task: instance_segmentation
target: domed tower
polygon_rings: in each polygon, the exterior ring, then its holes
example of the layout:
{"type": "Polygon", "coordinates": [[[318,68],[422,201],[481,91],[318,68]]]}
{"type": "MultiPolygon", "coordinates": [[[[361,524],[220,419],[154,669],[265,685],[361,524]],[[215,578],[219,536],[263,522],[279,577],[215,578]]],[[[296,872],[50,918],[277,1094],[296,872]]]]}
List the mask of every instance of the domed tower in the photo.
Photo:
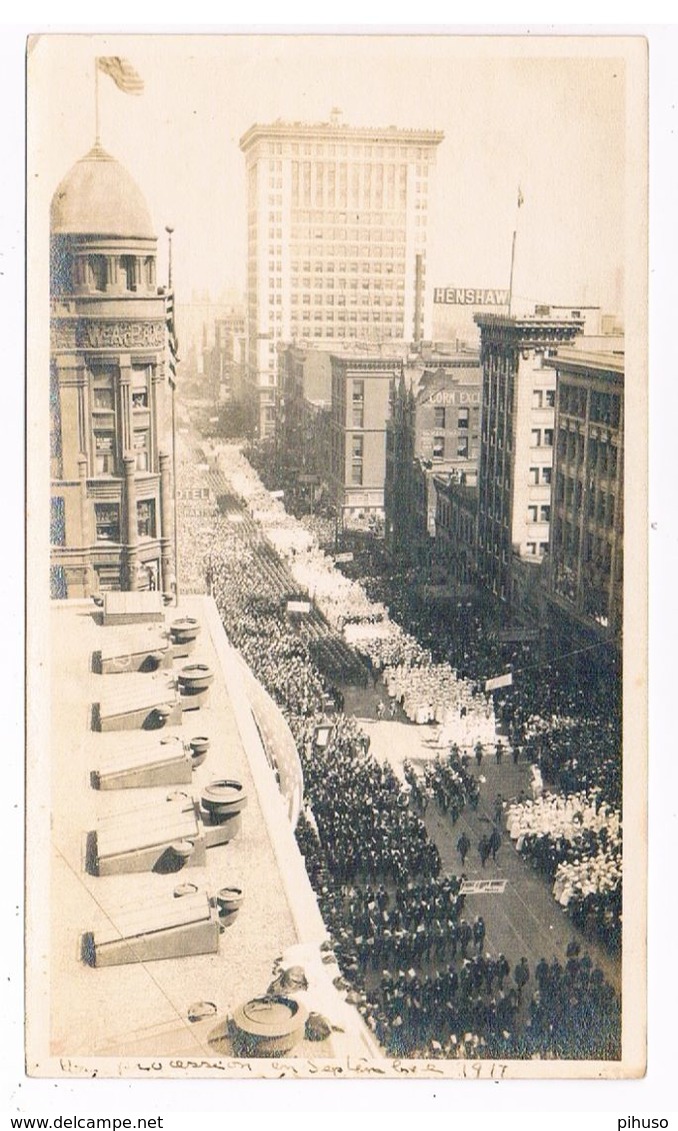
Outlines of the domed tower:
{"type": "Polygon", "coordinates": [[[97,144],[74,166],[56,190],[51,205],[51,498],[52,596],[61,597],[85,596],[108,589],[170,588],[172,573],[172,515],[169,448],[170,436],[165,367],[167,339],[166,299],[156,280],[157,239],[143,195],[127,171],[97,144]]]}

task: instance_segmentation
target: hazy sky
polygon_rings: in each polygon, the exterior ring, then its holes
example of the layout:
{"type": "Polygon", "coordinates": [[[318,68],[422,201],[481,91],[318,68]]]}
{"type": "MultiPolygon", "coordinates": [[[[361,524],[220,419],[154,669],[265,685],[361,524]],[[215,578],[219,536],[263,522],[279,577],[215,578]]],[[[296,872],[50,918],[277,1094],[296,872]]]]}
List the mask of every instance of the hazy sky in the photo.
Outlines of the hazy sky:
{"type": "Polygon", "coordinates": [[[341,107],[344,122],[362,125],[436,128],[445,131],[434,176],[430,215],[429,286],[507,287],[518,184],[526,201],[519,214],[514,294],[554,302],[596,303],[613,310],[618,306],[624,261],[625,187],[625,65],[621,40],[375,36],[62,36],[42,37],[32,48],[29,64],[29,184],[45,207],[62,177],[94,141],[94,58],[114,53],[128,58],[145,81],[145,93],[137,97],[121,94],[107,76],[100,75],[100,132],[103,146],[129,169],[145,195],[159,236],[167,223],[175,226],[175,284],[180,298],[205,287],[215,296],[228,286],[244,287],[246,238],[244,159],[237,142],[250,125],[276,120],[326,121],[333,106],[341,107]]]}

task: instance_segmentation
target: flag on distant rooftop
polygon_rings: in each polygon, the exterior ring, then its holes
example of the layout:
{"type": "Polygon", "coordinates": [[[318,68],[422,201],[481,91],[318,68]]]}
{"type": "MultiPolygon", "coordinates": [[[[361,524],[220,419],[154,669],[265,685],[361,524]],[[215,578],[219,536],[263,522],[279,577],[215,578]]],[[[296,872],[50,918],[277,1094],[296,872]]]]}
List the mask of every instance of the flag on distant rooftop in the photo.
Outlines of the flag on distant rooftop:
{"type": "Polygon", "coordinates": [[[142,94],[144,87],[144,82],[127,59],[116,56],[110,57],[97,57],[96,61],[98,69],[111,77],[119,89],[128,94],[142,94]]]}

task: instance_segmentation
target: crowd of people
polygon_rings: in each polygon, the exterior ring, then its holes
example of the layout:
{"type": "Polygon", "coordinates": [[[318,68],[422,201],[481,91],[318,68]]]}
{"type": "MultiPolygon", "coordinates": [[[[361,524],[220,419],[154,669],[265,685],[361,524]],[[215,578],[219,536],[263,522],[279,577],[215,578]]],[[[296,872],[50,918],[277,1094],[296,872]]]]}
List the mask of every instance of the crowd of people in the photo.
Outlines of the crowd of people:
{"type": "Polygon", "coordinates": [[[621,936],[622,837],[620,813],[609,806],[596,790],[565,795],[551,794],[509,805],[507,815],[508,832],[520,853],[553,881],[554,896],[580,926],[591,924],[612,950],[619,947],[621,936]]]}
{"type": "MultiPolygon", "coordinates": [[[[319,667],[280,604],[281,569],[287,578],[308,561],[303,540],[270,534],[287,526],[264,521],[270,513],[269,498],[239,456],[228,488],[240,497],[242,514],[220,514],[216,501],[207,519],[186,509],[179,535],[187,569],[213,593],[228,636],[285,714],[303,762],[306,807],[297,823],[297,839],[351,997],[383,1047],[392,1055],[455,1057],[550,1056],[556,1046],[549,1025],[558,1032],[558,1056],[615,1057],[618,1053],[619,1026],[617,998],[595,970],[583,969],[574,981],[565,967],[555,971],[545,989],[535,989],[537,976],[523,959],[512,968],[503,956],[486,953],[484,923],[465,919],[460,886],[465,855],[459,847],[461,865],[458,876],[442,875],[440,853],[429,835],[412,788],[369,754],[369,741],[353,717],[334,714],[329,739],[321,748],[316,741],[318,724],[326,721],[325,707],[332,680],[319,667]],[[587,1007],[593,1019],[584,1035],[571,1029],[560,1011],[593,980],[596,991],[587,1007]],[[265,546],[252,537],[252,523],[266,526],[265,546]]],[[[467,804],[477,804],[478,781],[468,770],[469,753],[457,752],[435,761],[421,788],[453,816],[467,804]]],[[[418,669],[422,649],[432,665],[432,654],[390,620],[387,612],[379,606],[361,623],[362,597],[343,606],[339,595],[351,593],[339,585],[332,590],[331,614],[339,625],[362,623],[388,627],[386,635],[373,640],[401,641],[410,652],[389,654],[389,665],[418,669]]],[[[375,672],[385,665],[379,644],[371,654],[375,672]]],[[[181,470],[194,482],[196,460],[187,459],[181,470]]]]}
{"type": "Polygon", "coordinates": [[[442,813],[450,815],[453,824],[455,824],[467,804],[477,810],[480,796],[480,788],[477,778],[468,772],[457,750],[424,763],[421,775],[407,759],[403,766],[405,780],[411,791],[411,799],[416,809],[424,814],[431,800],[435,800],[442,813]]]}

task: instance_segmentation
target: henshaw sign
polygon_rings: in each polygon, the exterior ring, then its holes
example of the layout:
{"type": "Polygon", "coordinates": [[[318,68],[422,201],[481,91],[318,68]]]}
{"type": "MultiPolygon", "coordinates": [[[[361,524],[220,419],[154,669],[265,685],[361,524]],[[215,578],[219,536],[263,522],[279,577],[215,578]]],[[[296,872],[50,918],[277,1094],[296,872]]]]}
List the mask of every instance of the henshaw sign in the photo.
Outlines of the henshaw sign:
{"type": "Polygon", "coordinates": [[[509,291],[500,289],[443,287],[434,287],[433,300],[436,304],[482,306],[508,306],[509,291]]]}

